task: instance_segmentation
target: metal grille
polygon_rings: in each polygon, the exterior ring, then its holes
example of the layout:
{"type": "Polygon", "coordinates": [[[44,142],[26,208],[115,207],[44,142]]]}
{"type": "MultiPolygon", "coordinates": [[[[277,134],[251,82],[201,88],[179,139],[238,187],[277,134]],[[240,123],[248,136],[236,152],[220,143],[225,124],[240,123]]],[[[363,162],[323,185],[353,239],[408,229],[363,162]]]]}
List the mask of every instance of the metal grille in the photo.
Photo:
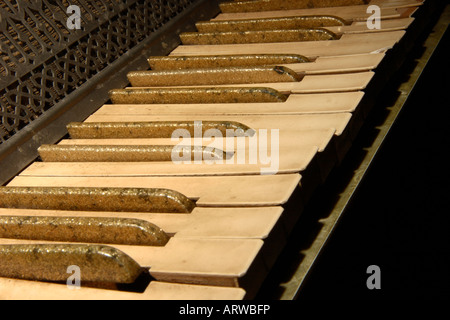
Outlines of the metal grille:
{"type": "Polygon", "coordinates": [[[194,0],[136,0],[132,1],[106,0],[89,1],[85,0],[37,0],[31,1],[5,0],[0,2],[0,103],[1,107],[0,144],[2,144],[75,90],[86,84],[86,82],[154,32],[159,29],[196,1],[194,0]],[[80,29],[69,29],[67,22],[72,16],[73,12],[67,13],[67,8],[75,4],[80,10],[80,29]]]}

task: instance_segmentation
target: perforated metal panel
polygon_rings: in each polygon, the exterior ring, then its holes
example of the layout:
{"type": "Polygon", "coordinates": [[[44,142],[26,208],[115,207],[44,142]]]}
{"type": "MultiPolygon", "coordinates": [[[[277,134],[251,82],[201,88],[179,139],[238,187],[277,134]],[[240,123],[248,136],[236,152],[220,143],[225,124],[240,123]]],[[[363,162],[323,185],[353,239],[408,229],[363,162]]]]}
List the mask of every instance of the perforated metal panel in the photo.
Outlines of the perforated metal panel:
{"type": "Polygon", "coordinates": [[[195,2],[194,0],[149,0],[143,1],[97,0],[93,1],[81,0],[35,0],[31,1],[3,0],[0,4],[0,100],[1,108],[0,143],[4,142],[55,105],[62,99],[83,85],[91,78],[154,32],[178,15],[195,2]],[[80,29],[69,29],[68,21],[73,22],[75,12],[66,10],[70,5],[76,5],[80,10],[80,29]]]}
{"type": "Polygon", "coordinates": [[[149,69],[147,58],[151,55],[166,55],[180,44],[179,33],[195,30],[195,22],[207,20],[219,13],[219,0],[31,0],[1,0],[0,6],[0,184],[6,183],[38,157],[37,149],[43,144],[53,144],[67,134],[66,124],[75,121],[82,121],[109,100],[108,91],[128,85],[127,76],[128,71],[149,69]]]}

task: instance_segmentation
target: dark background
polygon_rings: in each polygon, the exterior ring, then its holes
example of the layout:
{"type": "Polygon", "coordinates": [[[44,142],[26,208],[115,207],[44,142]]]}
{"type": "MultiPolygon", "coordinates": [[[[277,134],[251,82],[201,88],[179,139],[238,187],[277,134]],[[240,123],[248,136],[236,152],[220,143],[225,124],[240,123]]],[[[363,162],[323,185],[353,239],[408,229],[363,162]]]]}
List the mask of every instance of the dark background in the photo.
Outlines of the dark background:
{"type": "MultiPolygon", "coordinates": [[[[450,106],[449,63],[450,56],[449,29],[438,46],[376,157],[353,199],[300,294],[299,300],[313,299],[450,299],[450,119],[448,110],[450,106]],[[365,281],[370,276],[366,271],[369,265],[378,265],[381,269],[381,290],[368,290],[365,281]]],[[[413,60],[405,63],[403,71],[407,71],[413,60]]]]}

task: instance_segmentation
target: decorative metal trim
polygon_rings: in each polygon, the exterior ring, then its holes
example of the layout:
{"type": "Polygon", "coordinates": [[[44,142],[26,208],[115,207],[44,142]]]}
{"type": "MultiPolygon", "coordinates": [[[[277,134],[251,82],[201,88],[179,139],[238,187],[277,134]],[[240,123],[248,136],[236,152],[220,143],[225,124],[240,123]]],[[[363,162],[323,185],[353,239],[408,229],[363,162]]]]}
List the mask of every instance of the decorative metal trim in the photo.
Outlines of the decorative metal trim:
{"type": "Polygon", "coordinates": [[[150,68],[146,59],[150,55],[166,55],[180,43],[178,33],[194,30],[196,21],[210,18],[219,12],[218,1],[194,0],[94,0],[39,0],[31,1],[5,0],[0,3],[0,160],[2,167],[0,174],[0,184],[5,182],[4,172],[7,166],[13,166],[20,171],[11,154],[15,153],[20,162],[36,158],[35,146],[40,143],[53,143],[64,134],[61,127],[69,121],[81,121],[108,100],[107,92],[111,89],[127,86],[126,71],[150,68]],[[79,23],[80,29],[69,30],[68,22],[74,14],[66,9],[73,4],[80,9],[79,23]],[[50,140],[49,131],[40,130],[58,117],[58,134],[50,140]],[[31,153],[24,157],[23,152],[31,153]],[[60,118],[63,112],[65,119],[60,118]]]}
{"type": "Polygon", "coordinates": [[[0,3],[1,28],[0,39],[0,88],[1,120],[0,143],[5,141],[85,83],[94,76],[194,3],[194,0],[150,1],[132,1],[104,0],[89,1],[85,0],[57,0],[21,1],[7,0],[0,3]],[[66,9],[71,5],[76,5],[80,10],[80,30],[70,30],[67,25],[71,16],[66,9]]]}

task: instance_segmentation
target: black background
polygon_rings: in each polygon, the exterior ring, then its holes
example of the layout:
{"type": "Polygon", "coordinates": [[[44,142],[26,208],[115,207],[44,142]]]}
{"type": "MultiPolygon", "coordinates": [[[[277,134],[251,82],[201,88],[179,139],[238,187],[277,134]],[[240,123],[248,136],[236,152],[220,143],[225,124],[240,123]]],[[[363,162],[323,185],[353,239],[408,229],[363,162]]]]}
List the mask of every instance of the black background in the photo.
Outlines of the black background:
{"type": "MultiPolygon", "coordinates": [[[[450,119],[448,110],[450,106],[449,63],[450,55],[449,30],[447,30],[394,125],[382,146],[354,198],[308,280],[298,300],[315,299],[450,299],[450,119]],[[366,272],[369,265],[378,265],[381,269],[381,290],[367,290],[366,281],[369,276],[366,272]]],[[[410,61],[403,68],[407,70],[415,61],[410,61]]]]}

